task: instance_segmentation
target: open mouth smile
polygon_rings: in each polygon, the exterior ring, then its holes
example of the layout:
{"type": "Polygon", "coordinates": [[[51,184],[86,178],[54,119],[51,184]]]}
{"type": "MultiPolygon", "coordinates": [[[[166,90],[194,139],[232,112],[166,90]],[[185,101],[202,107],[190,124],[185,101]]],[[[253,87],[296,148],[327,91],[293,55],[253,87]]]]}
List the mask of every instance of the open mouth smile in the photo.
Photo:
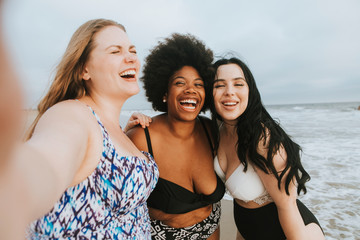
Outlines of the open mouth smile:
{"type": "Polygon", "coordinates": [[[180,100],[180,104],[184,109],[191,110],[195,110],[196,106],[197,106],[198,102],[196,99],[182,99],[184,100],[180,100]]]}
{"type": "Polygon", "coordinates": [[[237,105],[239,103],[236,101],[226,101],[221,103],[226,107],[233,107],[237,105]]]}
{"type": "Polygon", "coordinates": [[[129,79],[135,78],[136,72],[134,69],[129,69],[131,70],[126,70],[120,73],[120,75],[122,78],[129,79]]]}

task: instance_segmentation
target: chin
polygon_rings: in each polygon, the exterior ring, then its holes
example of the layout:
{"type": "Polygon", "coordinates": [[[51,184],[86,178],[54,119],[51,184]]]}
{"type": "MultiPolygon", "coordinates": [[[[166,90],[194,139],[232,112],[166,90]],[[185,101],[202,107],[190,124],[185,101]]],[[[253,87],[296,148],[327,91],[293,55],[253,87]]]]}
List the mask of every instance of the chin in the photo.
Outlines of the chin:
{"type": "Polygon", "coordinates": [[[135,95],[139,93],[140,91],[140,89],[137,83],[131,85],[129,85],[125,87],[125,91],[129,93],[127,94],[134,95],[135,95]]]}
{"type": "Polygon", "coordinates": [[[195,113],[191,114],[181,115],[180,118],[182,121],[188,121],[192,122],[190,121],[195,121],[199,114],[200,113],[195,113]]]}
{"type": "Polygon", "coordinates": [[[140,91],[140,89],[136,89],[138,90],[130,91],[129,90],[129,95],[132,96],[133,96],[139,93],[140,91]]]}
{"type": "Polygon", "coordinates": [[[226,121],[236,121],[237,119],[240,115],[220,115],[223,120],[226,121]]]}

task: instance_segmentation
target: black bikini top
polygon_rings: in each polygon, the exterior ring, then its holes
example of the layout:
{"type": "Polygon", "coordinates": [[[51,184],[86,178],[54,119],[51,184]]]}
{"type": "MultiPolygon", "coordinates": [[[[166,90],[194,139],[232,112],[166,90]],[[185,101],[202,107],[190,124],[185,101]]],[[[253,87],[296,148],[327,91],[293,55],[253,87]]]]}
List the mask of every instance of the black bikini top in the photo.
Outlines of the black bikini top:
{"type": "MultiPolygon", "coordinates": [[[[217,180],[217,184],[216,188],[212,194],[208,195],[200,194],[192,192],[175,183],[162,178],[159,178],[158,182],[155,188],[150,195],[147,201],[149,207],[161,210],[166,213],[173,214],[179,214],[189,212],[194,210],[217,202],[221,200],[225,192],[225,187],[223,183],[220,178],[216,174],[217,180]]],[[[145,128],[145,132],[148,148],[149,153],[154,157],[152,149],[150,136],[149,132],[147,128],[145,128]]],[[[202,125],[204,129],[213,153],[213,147],[208,133],[203,120],[199,118],[202,125]]]]}

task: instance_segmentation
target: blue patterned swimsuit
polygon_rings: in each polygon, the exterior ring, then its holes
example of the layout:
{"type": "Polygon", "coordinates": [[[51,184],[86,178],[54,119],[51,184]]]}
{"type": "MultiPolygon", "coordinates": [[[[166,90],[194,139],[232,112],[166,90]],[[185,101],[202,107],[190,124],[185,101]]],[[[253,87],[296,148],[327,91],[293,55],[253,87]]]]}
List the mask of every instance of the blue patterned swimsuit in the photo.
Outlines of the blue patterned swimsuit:
{"type": "Polygon", "coordinates": [[[159,174],[157,166],[152,157],[149,153],[143,152],[148,158],[149,162],[136,156],[119,156],[114,147],[104,126],[93,110],[89,107],[95,116],[101,128],[103,139],[103,152],[99,163],[96,169],[83,181],[77,185],[69,188],[66,190],[50,212],[41,218],[31,223],[28,229],[28,238],[31,239],[105,239],[151,239],[150,233],[151,229],[150,221],[146,201],[154,188],[158,180],[159,174]]]}

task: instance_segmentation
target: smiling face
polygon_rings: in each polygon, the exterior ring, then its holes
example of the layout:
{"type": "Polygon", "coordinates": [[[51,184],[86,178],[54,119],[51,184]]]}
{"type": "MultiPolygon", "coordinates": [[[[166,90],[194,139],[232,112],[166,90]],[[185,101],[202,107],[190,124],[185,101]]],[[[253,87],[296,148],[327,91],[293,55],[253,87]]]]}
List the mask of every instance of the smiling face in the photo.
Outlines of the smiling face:
{"type": "Polygon", "coordinates": [[[198,72],[195,68],[189,66],[185,66],[173,74],[169,82],[168,92],[166,97],[169,116],[174,116],[179,119],[189,121],[193,120],[197,117],[201,110],[204,104],[205,98],[205,92],[204,83],[198,72]]]}
{"type": "Polygon", "coordinates": [[[120,28],[116,26],[109,26],[94,35],[94,48],[91,52],[84,69],[83,75],[89,94],[106,94],[106,96],[111,96],[125,98],[125,99],[139,92],[139,87],[137,82],[140,65],[136,52],[135,46],[131,44],[126,33],[120,28]]]}
{"type": "Polygon", "coordinates": [[[218,67],[216,74],[213,91],[213,95],[216,112],[220,115],[224,122],[234,125],[236,123],[236,119],[245,111],[248,104],[249,88],[244,76],[242,69],[236,64],[226,64],[218,67]]]}

